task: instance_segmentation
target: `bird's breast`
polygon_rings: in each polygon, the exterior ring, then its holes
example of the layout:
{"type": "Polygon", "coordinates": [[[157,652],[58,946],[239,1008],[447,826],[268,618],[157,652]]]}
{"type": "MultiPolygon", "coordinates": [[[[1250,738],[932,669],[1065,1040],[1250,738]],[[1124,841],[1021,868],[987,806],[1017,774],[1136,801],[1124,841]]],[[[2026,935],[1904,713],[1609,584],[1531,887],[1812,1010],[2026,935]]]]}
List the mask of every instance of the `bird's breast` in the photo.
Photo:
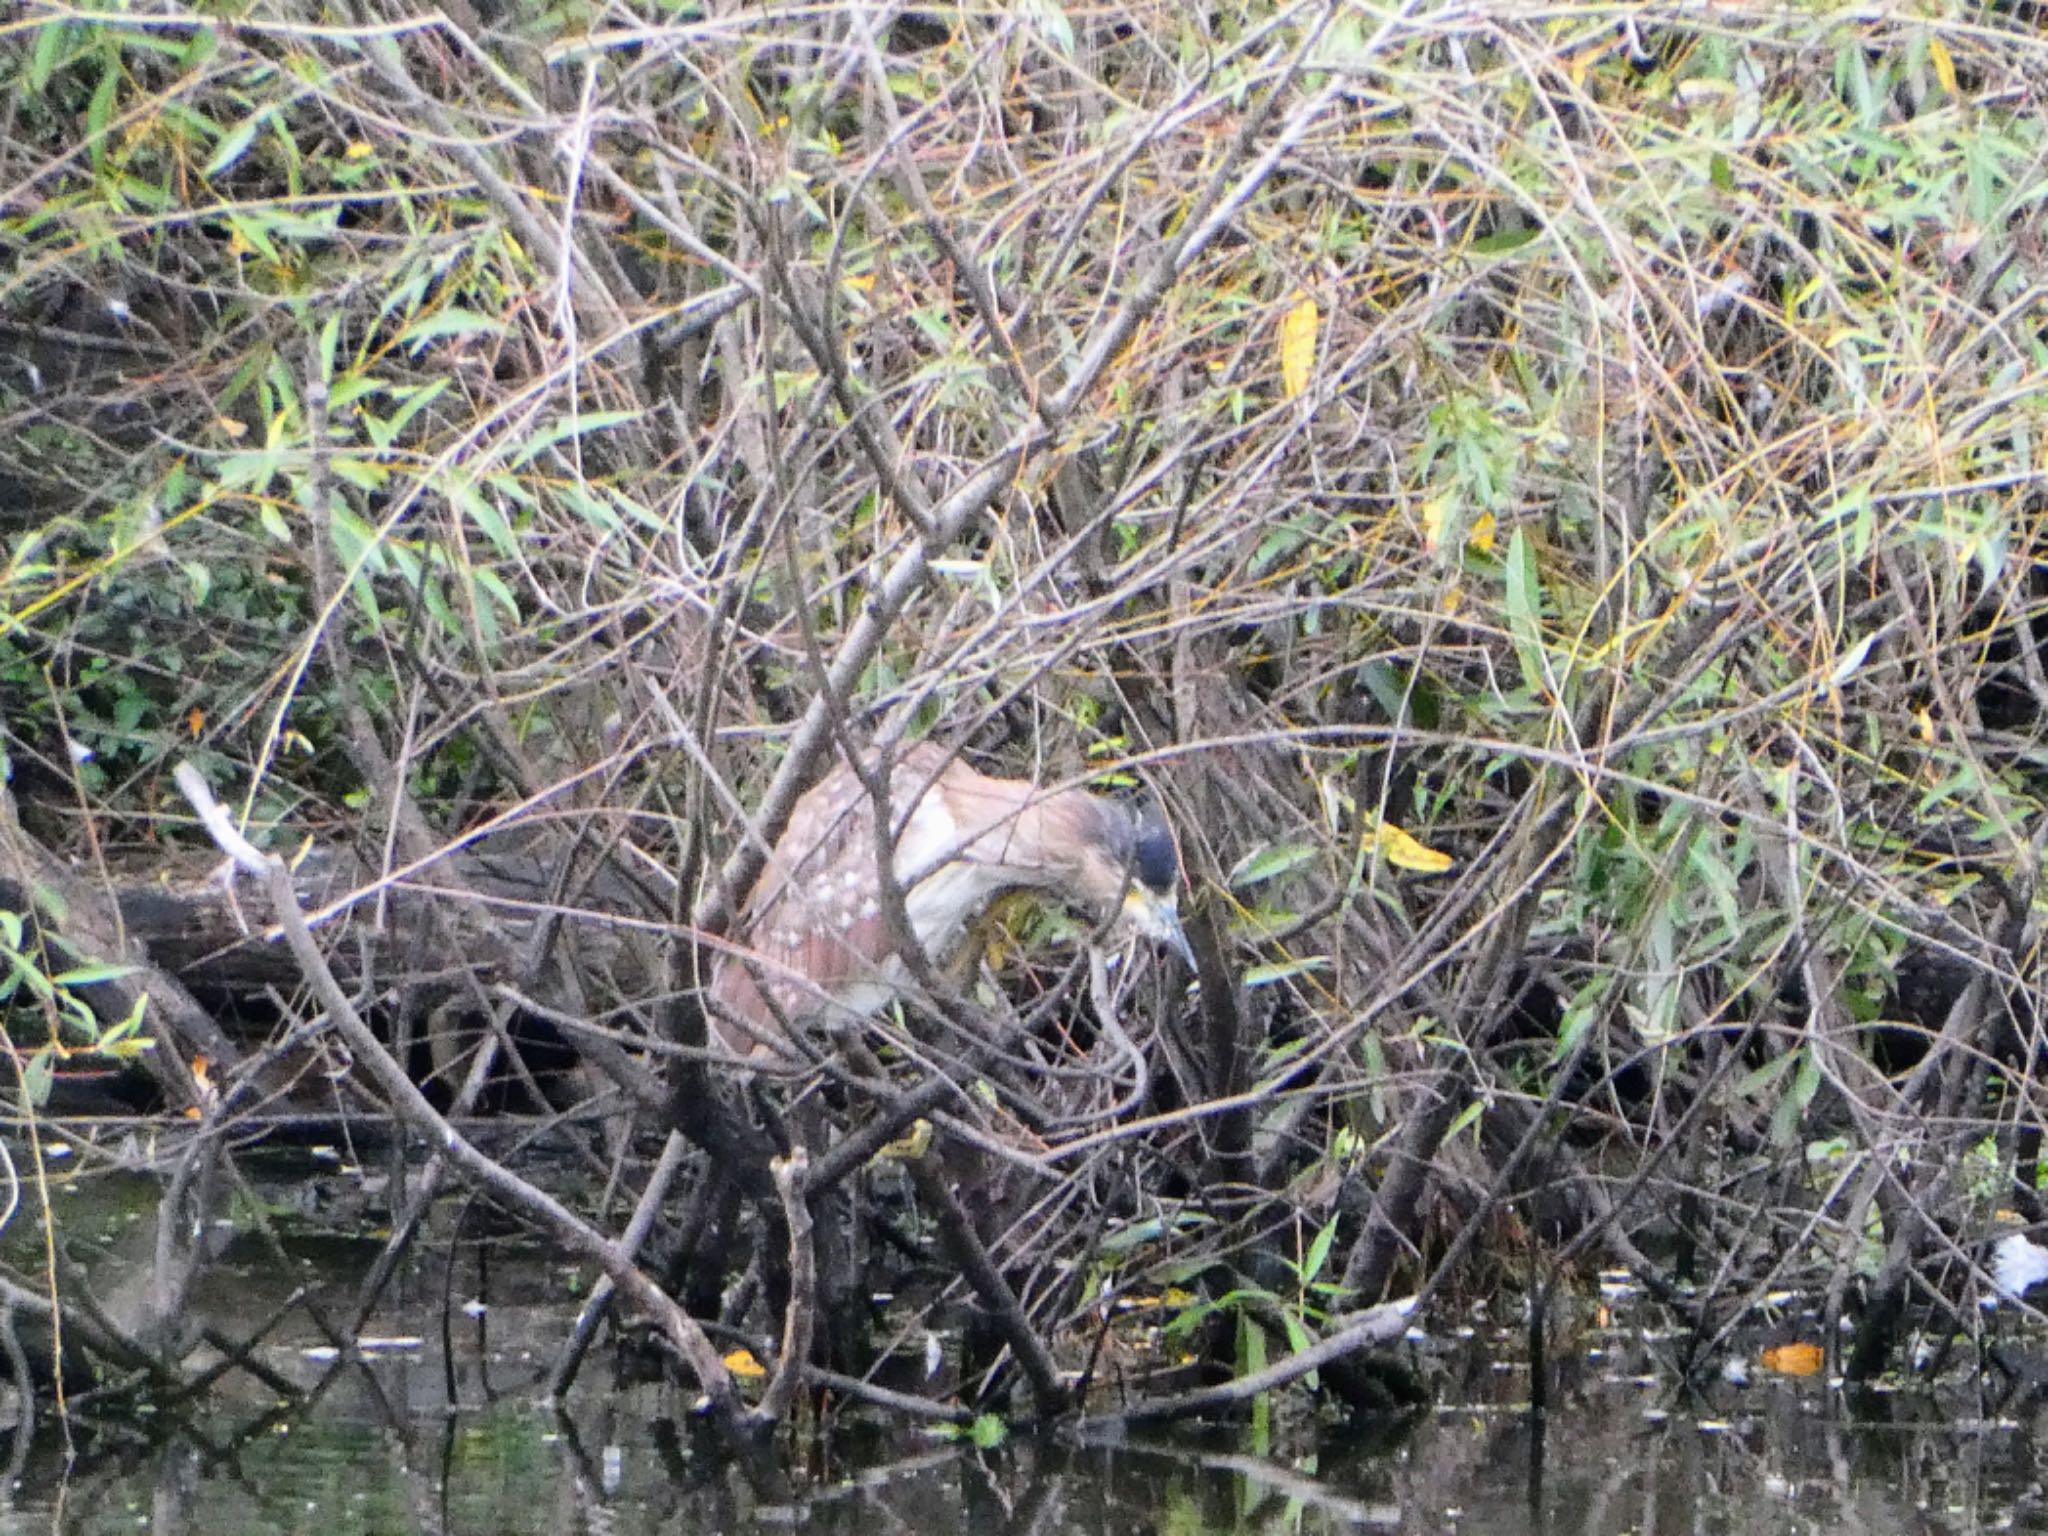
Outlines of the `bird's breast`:
{"type": "Polygon", "coordinates": [[[999,871],[965,860],[955,860],[928,874],[906,893],[905,906],[910,925],[924,953],[936,964],[944,965],[956,952],[970,924],[982,914],[997,894],[1015,881],[1005,879],[999,871]]]}

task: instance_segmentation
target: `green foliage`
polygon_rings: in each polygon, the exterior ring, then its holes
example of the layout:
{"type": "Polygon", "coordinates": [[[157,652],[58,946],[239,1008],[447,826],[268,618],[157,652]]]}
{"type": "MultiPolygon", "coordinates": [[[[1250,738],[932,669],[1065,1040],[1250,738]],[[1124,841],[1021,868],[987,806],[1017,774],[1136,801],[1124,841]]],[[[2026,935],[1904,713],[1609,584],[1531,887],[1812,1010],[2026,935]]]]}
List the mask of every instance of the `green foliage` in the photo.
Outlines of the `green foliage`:
{"type": "Polygon", "coordinates": [[[130,1010],[113,1024],[103,1024],[81,992],[132,974],[132,967],[84,963],[51,971],[24,913],[0,909],[0,1018],[4,1018],[6,1040],[28,1104],[38,1106],[46,1103],[58,1062],[82,1054],[124,1061],[153,1048],[153,1041],[141,1033],[147,999],[138,993],[130,1010]]]}
{"type": "MultiPolygon", "coordinates": [[[[176,843],[160,785],[173,755],[253,790],[255,821],[391,844],[366,811],[406,800],[450,846],[503,815],[552,832],[560,819],[666,869],[690,822],[724,839],[815,700],[843,715],[841,736],[932,731],[1045,780],[1134,771],[1170,789],[1190,868],[1214,885],[1250,1000],[1246,1100],[1304,1169],[1330,1165],[1340,1125],[1397,1122],[1430,1073],[1457,1077],[1461,1132],[1534,1094],[1562,1135],[1584,1127],[1571,1085],[1586,1059],[1651,1063],[1632,1143],[1720,1190],[1716,1148],[1825,1142],[1844,1108],[1885,1092],[1856,1035],[1895,1004],[1891,976],[1928,937],[2028,988],[1985,869],[2035,888],[2044,685],[2026,664],[2048,619],[2048,522],[2039,503],[2048,352],[2034,322],[2048,40],[2010,16],[1805,9],[1714,24],[1630,7],[1357,9],[928,6],[890,18],[867,58],[814,5],[756,4],[710,25],[689,5],[519,8],[488,41],[435,14],[384,30],[78,11],[32,0],[7,42],[0,318],[23,344],[0,372],[0,708],[21,795],[81,841],[176,843]],[[1508,1051],[1507,999],[1532,976],[1553,993],[1557,1022],[1508,1051]],[[1275,338],[1307,301],[1317,316],[1307,387],[1289,388],[1275,338]],[[985,475],[998,486],[956,530],[934,531],[985,475]],[[1341,1112],[1288,1119],[1278,1102],[1306,1092],[1341,1112]],[[1396,831],[1449,867],[1402,867],[1396,831]]],[[[1159,1243],[1228,1251],[1228,1223],[1158,1218],[1159,1243]]],[[[2022,1114],[2015,1076],[1951,1109],[2001,1125],[2022,1114]]],[[[1909,1163],[1947,1162],[1886,1114],[1855,1119],[1909,1163]]],[[[1023,1123],[1087,1137],[1090,1105],[1032,1105],[1023,1123]]],[[[12,986],[70,1019],[69,988],[31,967],[12,986]]],[[[1258,1304],[1313,1323],[1321,1278],[1258,1304]]]]}
{"type": "Polygon", "coordinates": [[[940,1439],[959,1441],[970,1445],[979,1450],[994,1450],[1003,1445],[1009,1437],[1009,1425],[1001,1416],[986,1413],[978,1415],[964,1425],[943,1422],[935,1426],[933,1433],[940,1439]]]}

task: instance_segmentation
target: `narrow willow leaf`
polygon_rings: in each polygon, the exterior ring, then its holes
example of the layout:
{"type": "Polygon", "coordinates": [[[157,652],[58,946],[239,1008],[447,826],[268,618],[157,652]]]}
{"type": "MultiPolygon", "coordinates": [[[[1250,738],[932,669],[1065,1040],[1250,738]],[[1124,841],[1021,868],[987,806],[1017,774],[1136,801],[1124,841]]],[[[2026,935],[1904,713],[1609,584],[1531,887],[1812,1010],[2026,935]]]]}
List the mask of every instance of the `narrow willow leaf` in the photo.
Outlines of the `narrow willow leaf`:
{"type": "Polygon", "coordinates": [[[1300,975],[1327,968],[1329,964],[1327,956],[1312,956],[1292,961],[1263,964],[1249,968],[1243,974],[1241,980],[1245,988],[1252,989],[1300,975]]]}
{"type": "Polygon", "coordinates": [[[507,519],[493,501],[472,485],[458,485],[450,490],[450,498],[482,533],[499,554],[509,556],[516,552],[517,539],[507,519]]]}
{"type": "Polygon", "coordinates": [[[243,157],[268,115],[267,111],[261,111],[244,119],[222,139],[202,170],[202,176],[210,180],[230,169],[243,157]]]}
{"type": "Polygon", "coordinates": [[[1312,376],[1316,356],[1319,309],[1313,298],[1303,297],[1283,317],[1280,326],[1280,358],[1284,398],[1294,399],[1305,391],[1312,376]]]}
{"type": "Polygon", "coordinates": [[[1241,889],[1259,884],[1301,867],[1314,859],[1318,851],[1313,845],[1304,843],[1270,844],[1241,859],[1231,871],[1226,882],[1230,889],[1241,889]]]}
{"type": "Polygon", "coordinates": [[[24,81],[29,95],[41,95],[51,79],[70,33],[70,24],[62,22],[47,22],[39,26],[29,68],[24,81]]]}
{"type": "Polygon", "coordinates": [[[504,335],[506,327],[503,321],[473,311],[451,306],[417,320],[406,328],[399,339],[399,345],[418,355],[432,341],[478,335],[504,335]]]}
{"type": "Polygon", "coordinates": [[[516,469],[530,462],[541,453],[564,440],[639,420],[639,411],[598,411],[583,413],[575,417],[562,419],[543,429],[514,455],[511,466],[516,469]]]}
{"type": "Polygon", "coordinates": [[[115,980],[134,974],[135,967],[129,965],[98,963],[69,968],[52,976],[51,980],[58,986],[73,987],[92,985],[115,980]]]}
{"type": "Polygon", "coordinates": [[[1952,55],[1940,37],[1930,35],[1927,40],[1928,58],[1937,80],[1946,94],[1953,98],[1960,95],[1956,68],[1952,55]]]}
{"type": "Polygon", "coordinates": [[[1541,590],[1533,549],[1524,530],[1518,528],[1511,536],[1505,570],[1506,583],[1505,600],[1511,638],[1522,670],[1524,683],[1531,692],[1541,695],[1548,687],[1544,663],[1540,621],[1541,590]]]}

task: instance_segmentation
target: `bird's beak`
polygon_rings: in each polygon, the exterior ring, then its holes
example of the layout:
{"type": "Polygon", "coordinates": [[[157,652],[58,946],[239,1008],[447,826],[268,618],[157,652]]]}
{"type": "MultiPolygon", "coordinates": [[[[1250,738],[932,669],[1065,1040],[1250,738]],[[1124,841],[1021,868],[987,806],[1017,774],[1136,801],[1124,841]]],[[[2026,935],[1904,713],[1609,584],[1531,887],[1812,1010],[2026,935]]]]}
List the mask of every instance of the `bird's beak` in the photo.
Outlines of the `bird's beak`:
{"type": "Polygon", "coordinates": [[[1140,935],[1167,945],[1184,959],[1191,970],[1197,969],[1195,957],[1178,916],[1176,894],[1161,895],[1141,884],[1133,883],[1127,890],[1123,904],[1123,919],[1140,935]]]}

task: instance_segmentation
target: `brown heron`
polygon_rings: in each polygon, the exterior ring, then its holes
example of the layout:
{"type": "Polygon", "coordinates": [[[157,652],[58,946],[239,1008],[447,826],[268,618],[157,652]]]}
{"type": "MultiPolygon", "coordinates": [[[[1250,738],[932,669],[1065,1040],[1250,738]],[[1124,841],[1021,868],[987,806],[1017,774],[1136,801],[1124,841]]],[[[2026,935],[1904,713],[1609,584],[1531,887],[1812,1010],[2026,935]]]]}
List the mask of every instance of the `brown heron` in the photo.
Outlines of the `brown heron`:
{"type": "MultiPolygon", "coordinates": [[[[975,922],[1000,895],[1033,888],[1172,946],[1193,963],[1177,914],[1178,860],[1171,833],[1150,803],[1099,797],[1075,786],[1046,792],[1031,781],[987,777],[943,747],[928,742],[906,746],[894,759],[886,789],[896,837],[891,864],[913,935],[931,964],[945,968],[959,958],[975,922]]],[[[735,925],[741,948],[721,958],[710,990],[714,1026],[727,1049],[744,1057],[787,1053],[786,1021],[871,1015],[899,992],[910,974],[896,950],[880,900],[874,804],[859,774],[843,761],[801,797],[735,925]]]]}

